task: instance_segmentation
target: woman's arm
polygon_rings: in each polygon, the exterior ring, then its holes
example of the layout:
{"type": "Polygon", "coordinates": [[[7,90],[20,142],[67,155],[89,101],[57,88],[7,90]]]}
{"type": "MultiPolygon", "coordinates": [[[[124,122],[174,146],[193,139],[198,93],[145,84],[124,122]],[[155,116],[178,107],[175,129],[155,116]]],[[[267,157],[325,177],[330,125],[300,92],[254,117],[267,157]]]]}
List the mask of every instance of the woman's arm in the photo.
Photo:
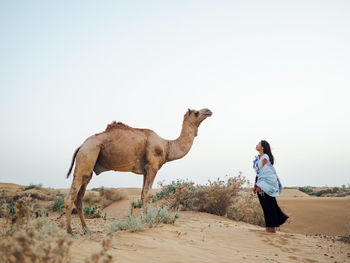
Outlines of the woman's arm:
{"type": "Polygon", "coordinates": [[[265,164],[266,165],[268,161],[267,159],[263,159],[262,162],[262,166],[263,168],[265,164]]]}

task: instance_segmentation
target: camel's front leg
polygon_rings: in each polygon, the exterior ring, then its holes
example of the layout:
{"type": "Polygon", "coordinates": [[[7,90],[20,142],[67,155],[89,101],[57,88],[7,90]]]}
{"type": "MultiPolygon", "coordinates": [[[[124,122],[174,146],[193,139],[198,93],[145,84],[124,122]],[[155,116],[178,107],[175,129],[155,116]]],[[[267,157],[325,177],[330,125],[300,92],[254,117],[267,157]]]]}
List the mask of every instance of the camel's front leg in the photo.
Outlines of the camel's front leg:
{"type": "Polygon", "coordinates": [[[149,191],[152,187],[154,180],[158,171],[158,169],[150,167],[152,166],[148,164],[145,167],[146,173],[144,176],[143,188],[142,191],[141,196],[142,206],[145,207],[149,200],[149,196],[148,195],[149,191]]]}

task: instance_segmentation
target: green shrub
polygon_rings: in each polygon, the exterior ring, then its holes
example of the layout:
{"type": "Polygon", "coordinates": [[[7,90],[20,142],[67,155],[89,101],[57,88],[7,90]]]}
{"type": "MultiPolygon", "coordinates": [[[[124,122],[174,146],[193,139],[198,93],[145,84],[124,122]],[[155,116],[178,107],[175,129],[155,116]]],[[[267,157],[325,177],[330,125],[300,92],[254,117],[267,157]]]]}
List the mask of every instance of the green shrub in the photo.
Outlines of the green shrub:
{"type": "Polygon", "coordinates": [[[86,217],[90,218],[94,218],[101,217],[101,211],[99,210],[100,206],[94,205],[92,208],[92,203],[91,201],[88,207],[84,207],[83,210],[84,213],[86,217]]]}
{"type": "Polygon", "coordinates": [[[16,213],[15,207],[13,202],[11,202],[7,204],[7,208],[9,213],[9,215],[14,216],[16,213]]]}
{"type": "Polygon", "coordinates": [[[141,208],[142,207],[142,203],[141,199],[136,199],[138,200],[134,200],[130,202],[131,207],[136,208],[141,208]]]}
{"type": "Polygon", "coordinates": [[[63,199],[64,199],[65,195],[63,193],[59,192],[56,194],[56,197],[63,199]]]}
{"type": "Polygon", "coordinates": [[[322,196],[329,194],[332,194],[333,192],[333,190],[329,188],[328,189],[320,190],[321,191],[312,192],[311,195],[314,195],[319,197],[322,196]]]}
{"type": "Polygon", "coordinates": [[[34,214],[36,218],[41,217],[42,217],[42,213],[40,209],[38,209],[34,211],[34,214]]]}
{"type": "Polygon", "coordinates": [[[42,188],[42,184],[40,184],[36,185],[31,183],[30,185],[22,189],[21,191],[26,191],[34,188],[38,189],[42,188]]]}
{"type": "Polygon", "coordinates": [[[299,187],[298,190],[307,194],[311,194],[313,191],[314,190],[310,187],[309,186],[305,187],[299,187]]]}
{"type": "Polygon", "coordinates": [[[59,196],[54,200],[54,202],[52,206],[52,211],[57,211],[62,212],[62,211],[64,207],[64,201],[63,197],[59,196]]]}

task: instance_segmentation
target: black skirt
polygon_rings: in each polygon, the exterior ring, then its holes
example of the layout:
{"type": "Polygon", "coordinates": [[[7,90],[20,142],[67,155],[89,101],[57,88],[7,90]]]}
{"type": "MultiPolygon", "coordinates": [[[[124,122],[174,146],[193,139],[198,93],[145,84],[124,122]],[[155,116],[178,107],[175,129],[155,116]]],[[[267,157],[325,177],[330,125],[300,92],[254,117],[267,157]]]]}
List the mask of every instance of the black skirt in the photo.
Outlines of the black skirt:
{"type": "Polygon", "coordinates": [[[266,227],[278,227],[284,223],[289,217],[282,212],[276,201],[276,197],[272,197],[265,193],[262,192],[257,194],[264,213],[264,215],[266,227]]]}

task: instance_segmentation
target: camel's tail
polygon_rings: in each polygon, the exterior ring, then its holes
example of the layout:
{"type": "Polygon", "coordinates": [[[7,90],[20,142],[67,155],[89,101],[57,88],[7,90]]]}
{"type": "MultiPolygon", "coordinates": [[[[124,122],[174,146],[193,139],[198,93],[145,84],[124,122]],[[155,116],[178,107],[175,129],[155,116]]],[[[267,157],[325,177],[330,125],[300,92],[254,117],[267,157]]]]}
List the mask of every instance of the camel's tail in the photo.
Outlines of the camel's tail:
{"type": "Polygon", "coordinates": [[[67,174],[67,177],[65,178],[69,178],[69,176],[71,173],[74,163],[76,156],[81,147],[81,146],[77,148],[74,153],[71,163],[71,165],[67,174]]]}

